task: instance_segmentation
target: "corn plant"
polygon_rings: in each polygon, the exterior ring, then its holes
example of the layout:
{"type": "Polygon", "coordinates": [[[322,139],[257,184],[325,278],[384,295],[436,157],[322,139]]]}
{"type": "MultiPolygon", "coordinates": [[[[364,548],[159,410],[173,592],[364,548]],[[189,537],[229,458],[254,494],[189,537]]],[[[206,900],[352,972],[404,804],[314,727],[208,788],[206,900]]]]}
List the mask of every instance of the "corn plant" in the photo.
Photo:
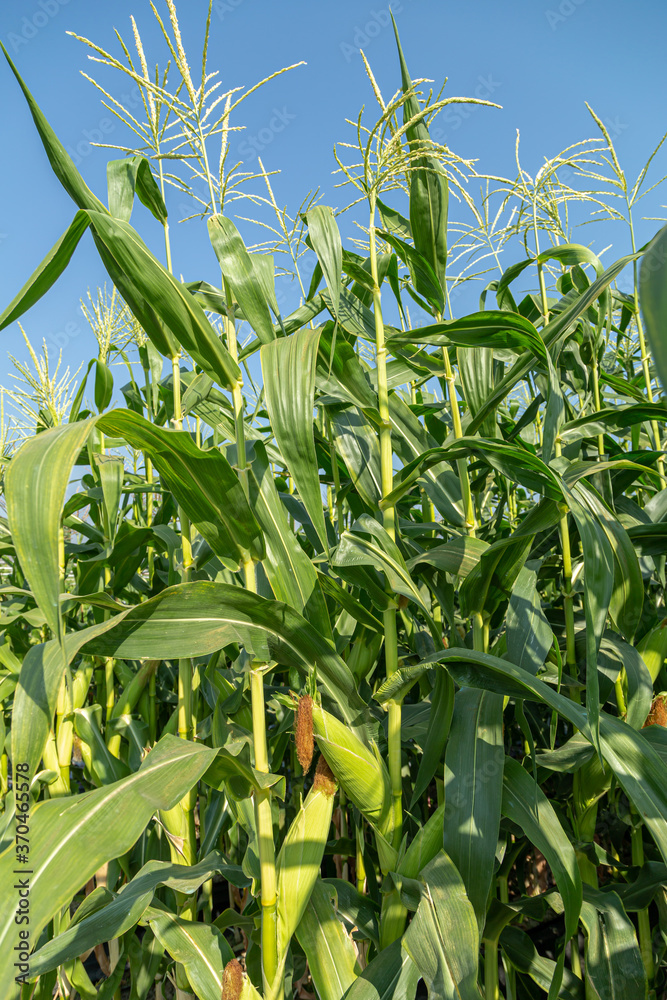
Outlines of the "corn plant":
{"type": "Polygon", "coordinates": [[[516,180],[494,177],[431,138],[429,127],[440,109],[467,99],[434,94],[411,78],[397,37],[401,86],[386,99],[363,56],[379,115],[351,118],[352,136],[334,147],[342,191],[354,190],[352,202],[335,211],[310,194],[292,216],[279,206],[265,165],[254,176],[227,162],[235,90],[219,94],[207,68],[210,8],[199,85],[194,84],[172,1],[159,21],[178,81],[168,90],[169,67],[151,73],[135,21],[136,62],[119,34],[124,62],[86,39],[97,60],[131,76],[143,90],[145,123],[103,94],[141,143],[109,163],[106,200],[89,190],[6,52],[53,170],[77,208],[70,226],[0,316],[0,329],[20,319],[56,283],[88,229],[111,283],[81,304],[100,348],[75,385],[33,350],[15,385],[2,392],[3,517],[1,558],[0,727],[0,984],[3,998],[238,1000],[252,998],[511,1000],[662,997],[667,987],[667,635],[664,603],[667,505],[663,442],[667,369],[667,229],[638,249],[632,214],[651,162],[631,187],[606,130],[549,160],[533,179],[518,162],[516,180]],[[192,197],[220,269],[217,281],[182,281],[172,273],[168,186],[192,197]],[[584,206],[630,224],[630,252],[605,265],[591,247],[571,241],[571,213],[584,206]],[[245,196],[268,241],[248,248],[226,207],[245,196]],[[276,273],[292,274],[301,292],[298,307],[282,316],[276,293],[276,273]],[[155,250],[130,225],[135,196],[155,220],[155,250]],[[459,291],[477,290],[480,309],[455,317],[459,291]],[[616,286],[625,267],[634,271],[631,295],[616,286]],[[341,233],[339,218],[357,222],[354,239],[341,233]],[[17,412],[5,430],[5,395],[17,412]],[[518,298],[520,276],[536,290],[518,298]]]}

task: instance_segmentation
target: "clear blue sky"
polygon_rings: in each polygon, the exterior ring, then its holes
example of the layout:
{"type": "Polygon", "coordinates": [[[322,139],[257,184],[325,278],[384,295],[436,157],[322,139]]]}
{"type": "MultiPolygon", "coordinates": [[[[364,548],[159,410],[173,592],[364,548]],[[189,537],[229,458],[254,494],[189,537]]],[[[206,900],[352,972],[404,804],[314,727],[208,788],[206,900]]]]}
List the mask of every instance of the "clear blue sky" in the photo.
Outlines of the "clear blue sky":
{"type": "MultiPolygon", "coordinates": [[[[452,115],[439,136],[464,157],[479,157],[479,170],[513,175],[515,130],[521,130],[523,166],[534,174],[544,157],[595,133],[583,101],[587,100],[610,127],[624,166],[634,176],[667,125],[667,84],[663,67],[667,12],[664,0],[467,0],[397,0],[393,6],[412,77],[449,78],[447,94],[488,96],[504,109],[476,108],[464,119],[452,115]]],[[[390,95],[400,83],[386,0],[339,0],[215,0],[209,66],[220,70],[224,88],[250,84],[284,65],[304,60],[308,63],[258,92],[244,106],[245,140],[255,137],[267,169],[283,170],[275,185],[279,202],[294,212],[309,188],[322,187],[326,204],[341,205],[345,197],[334,189],[332,143],[346,136],[345,117],[355,117],[362,103],[374,103],[357,49],[363,46],[383,91],[390,95]],[[277,114],[284,128],[270,131],[277,114]]],[[[80,69],[92,70],[84,47],[65,33],[71,29],[116,52],[113,27],[131,42],[130,13],[134,13],[147,44],[149,63],[165,56],[147,0],[5,0],[0,7],[0,37],[64,145],[80,151],[80,169],[92,189],[106,201],[105,169],[110,153],[87,144],[108,116],[97,91],[79,75],[80,69]]],[[[53,176],[16,83],[5,65],[0,63],[0,302],[3,309],[71,220],[75,207],[53,176]]],[[[106,278],[89,235],[55,288],[23,320],[32,342],[65,343],[62,360],[73,369],[93,354],[96,345],[79,312],[79,298],[106,278]]],[[[216,281],[217,266],[201,222],[183,224],[175,234],[175,270],[187,279],[216,281]]],[[[181,0],[179,12],[187,49],[197,52],[207,7],[206,0],[181,0]]],[[[133,219],[156,252],[161,253],[160,231],[137,212],[133,219]]],[[[1,349],[25,356],[18,328],[3,331],[1,349]]],[[[129,89],[119,74],[104,77],[115,95],[129,89]]],[[[617,228],[614,255],[628,250],[625,231],[617,228]]],[[[657,159],[656,179],[667,170],[667,143],[657,159]]],[[[581,241],[605,245],[595,230],[582,230],[581,241]]],[[[641,224],[640,242],[649,238],[660,223],[641,224]]],[[[654,216],[667,199],[667,189],[648,206],[654,216]]],[[[0,381],[6,384],[10,365],[4,352],[0,364],[0,381]]],[[[119,124],[108,136],[112,143],[126,140],[119,124]]],[[[254,156],[249,143],[242,149],[251,168],[254,156]]],[[[176,219],[181,198],[167,203],[176,219]]],[[[241,227],[249,240],[257,235],[241,227]]]]}

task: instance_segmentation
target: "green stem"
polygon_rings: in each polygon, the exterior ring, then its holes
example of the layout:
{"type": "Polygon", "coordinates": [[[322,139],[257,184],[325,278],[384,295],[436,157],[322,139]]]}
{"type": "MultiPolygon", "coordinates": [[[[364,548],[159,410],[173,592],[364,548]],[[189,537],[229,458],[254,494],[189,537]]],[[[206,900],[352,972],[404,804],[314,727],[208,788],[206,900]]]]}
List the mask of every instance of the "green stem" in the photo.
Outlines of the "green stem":
{"type": "MultiPolygon", "coordinates": [[[[576,676],[576,664],[573,593],[572,588],[572,564],[568,517],[568,508],[562,504],[559,526],[561,541],[563,564],[563,602],[565,623],[566,645],[566,664],[568,671],[571,675],[576,676]]],[[[557,438],[555,444],[555,458],[561,458],[561,440],[557,438]]]]}
{"type": "MultiPolygon", "coordinates": [[[[514,967],[508,963],[504,963],[506,979],[506,990],[508,1000],[516,1000],[516,972],[514,967]]],[[[505,904],[509,904],[508,873],[499,876],[497,880],[498,894],[501,903],[505,904]]]]}
{"type": "Polygon", "coordinates": [[[325,409],[324,414],[326,431],[329,443],[333,477],[333,505],[336,511],[336,520],[339,537],[344,530],[343,511],[342,502],[340,498],[340,472],[338,466],[337,454],[334,436],[329,415],[325,409]]]}
{"type": "MultiPolygon", "coordinates": [[[[163,224],[167,270],[173,274],[172,265],[171,251],[168,221],[166,219],[163,224]]],[[[158,161],[159,176],[162,195],[164,201],[165,193],[165,185],[162,159],[160,158],[158,161]]]]}
{"type": "MultiPolygon", "coordinates": [[[[599,412],[601,408],[600,402],[599,373],[599,368],[597,354],[597,346],[595,349],[595,355],[593,359],[592,371],[594,402],[595,412],[599,412]]],[[[598,453],[601,458],[604,455],[605,451],[603,434],[598,434],[598,453]]]]}
{"type": "Polygon", "coordinates": [[[365,866],[363,854],[364,838],[363,819],[360,819],[356,827],[356,857],[355,861],[356,879],[356,884],[357,890],[360,894],[364,894],[365,890],[366,876],[365,866]]]}
{"type": "MultiPolygon", "coordinates": [[[[149,585],[152,586],[154,575],[154,547],[151,541],[147,546],[148,576],[149,585]]],[[[154,495],[149,491],[146,498],[146,522],[148,527],[152,527],[154,512],[154,495]]],[[[146,480],[147,484],[152,484],[153,480],[153,466],[150,458],[146,454],[145,459],[145,466],[146,480]]]]}
{"type": "MultiPolygon", "coordinates": [[[[447,347],[443,347],[443,359],[446,383],[454,436],[458,440],[464,436],[455,384],[455,375],[452,368],[447,347]]],[[[466,529],[471,536],[475,536],[476,522],[474,508],[467,467],[466,459],[458,459],[456,463],[459,477],[466,529]]]]}
{"type": "MultiPolygon", "coordinates": [[[[649,985],[653,982],[655,971],[654,965],[651,928],[648,908],[645,908],[637,913],[640,950],[649,985]]],[[[643,826],[638,815],[633,811],[633,818],[634,822],[631,835],[632,865],[638,867],[642,867],[644,863],[643,832],[643,826]]]]}
{"type": "MultiPolygon", "coordinates": [[[[178,737],[188,740],[192,739],[192,661],[189,657],[178,660],[177,707],[178,737]]],[[[182,811],[182,825],[183,853],[186,864],[191,865],[196,862],[196,841],[195,812],[197,797],[197,783],[182,798],[178,806],[182,811]]],[[[192,533],[189,519],[183,510],[179,507],[182,558],[180,578],[183,584],[190,580],[192,560],[192,533]]],[[[179,355],[173,355],[172,360],[173,416],[173,425],[176,430],[182,430],[183,418],[181,394],[180,361],[179,355]]],[[[179,913],[187,919],[195,921],[197,912],[197,892],[180,899],[179,913]]],[[[176,974],[176,984],[186,997],[192,996],[184,968],[177,965],[176,974]]]]}
{"type": "MultiPolygon", "coordinates": [[[[244,421],[243,382],[241,373],[231,389],[235,427],[235,438],[237,450],[237,466],[241,483],[247,496],[248,492],[247,471],[247,462],[244,421]]],[[[223,318],[227,342],[227,349],[234,360],[238,363],[238,348],[235,323],[232,313],[232,294],[227,282],[224,282],[227,302],[227,313],[223,318]]]]}
{"type": "Polygon", "coordinates": [[[489,623],[482,613],[476,613],[473,617],[473,648],[477,651],[484,652],[488,652],[489,634],[489,623]]]}
{"type": "MultiPolygon", "coordinates": [[[[6,750],[4,748],[0,760],[0,795],[4,797],[7,793],[8,789],[8,758],[6,750]]],[[[0,715],[4,714],[4,706],[2,702],[0,702],[0,715]]]]}
{"type": "MultiPolygon", "coordinates": [[[[253,794],[260,866],[261,908],[261,949],[262,975],[265,995],[273,988],[278,968],[277,925],[277,884],[271,800],[271,791],[267,789],[253,794]]],[[[258,771],[269,773],[263,678],[263,663],[254,663],[250,673],[251,689],[251,705],[255,767],[258,771]]],[[[248,483],[243,414],[242,381],[240,377],[232,389],[237,447],[237,465],[242,486],[248,496],[248,483]]],[[[255,565],[249,554],[243,561],[243,567],[246,590],[257,592],[255,565]]],[[[235,326],[233,318],[226,316],[225,321],[228,349],[234,360],[238,361],[238,353],[235,326]]],[[[226,286],[228,310],[232,302],[230,290],[226,286]]]]}
{"type": "Polygon", "coordinates": [[[544,325],[546,326],[549,321],[549,314],[547,292],[542,262],[537,262],[537,268],[541,299],[542,311],[544,318],[544,325]]]}
{"type": "MultiPolygon", "coordinates": [[[[634,311],[637,327],[641,358],[641,363],[646,385],[647,398],[649,402],[653,402],[653,395],[650,372],[649,356],[646,347],[646,342],[641,315],[639,298],[638,263],[635,259],[633,266],[634,287],[633,291],[634,303],[634,311]]],[[[636,253],[636,245],[631,207],[628,204],[628,213],[632,252],[636,253]]],[[[661,443],[659,428],[657,420],[652,420],[651,425],[656,449],[660,451],[661,443]]],[[[665,475],[664,460],[662,456],[657,459],[658,474],[664,479],[665,475]]]]}
{"type": "MultiPolygon", "coordinates": [[[[586,785],[586,776],[585,769],[576,772],[573,777],[573,797],[576,821],[576,828],[579,840],[585,844],[593,844],[597,821],[598,807],[597,799],[587,798],[586,785]]],[[[598,880],[597,867],[583,851],[578,850],[576,854],[581,877],[583,882],[598,889],[598,880]]]]}
{"type": "Polygon", "coordinates": [[[579,948],[579,935],[578,931],[572,936],[570,943],[571,951],[570,962],[571,970],[576,977],[583,980],[583,976],[581,964],[581,958],[579,948]]]}
{"type": "Polygon", "coordinates": [[[73,725],[71,719],[67,719],[72,710],[71,689],[69,685],[67,676],[63,675],[57,701],[56,716],[56,745],[58,761],[58,768],[60,775],[59,783],[62,790],[60,794],[70,794],[70,770],[73,740],[73,725]]]}
{"type": "MultiPolygon", "coordinates": [[[[275,978],[278,966],[277,941],[277,908],[275,854],[270,794],[269,789],[254,793],[255,815],[257,832],[261,887],[261,943],[262,973],[265,993],[269,989],[275,978]]],[[[259,772],[269,773],[264,702],[263,674],[261,669],[253,669],[250,674],[255,767],[259,772]]]]}
{"type": "Polygon", "coordinates": [[[499,981],[498,944],[498,938],[492,939],[484,939],[484,974],[485,1000],[500,1000],[499,981]]]}
{"type": "Polygon", "coordinates": [[[149,684],[149,742],[151,746],[155,743],[157,735],[157,713],[156,690],[156,671],[150,675],[149,684]]]}
{"type": "MultiPolygon", "coordinates": [[[[379,439],[381,463],[381,481],[382,495],[387,496],[393,488],[393,455],[387,372],[387,352],[381,302],[381,291],[379,283],[375,226],[375,195],[371,196],[370,229],[370,261],[373,290],[378,392],[378,405],[380,420],[379,439]]],[[[388,755],[394,816],[393,846],[399,848],[402,838],[401,725],[401,704],[391,700],[388,706],[388,755]]],[[[386,674],[389,678],[398,668],[398,652],[396,622],[396,609],[392,606],[383,613],[386,674]]],[[[395,509],[392,504],[383,511],[383,526],[393,541],[396,536],[395,509]]]]}

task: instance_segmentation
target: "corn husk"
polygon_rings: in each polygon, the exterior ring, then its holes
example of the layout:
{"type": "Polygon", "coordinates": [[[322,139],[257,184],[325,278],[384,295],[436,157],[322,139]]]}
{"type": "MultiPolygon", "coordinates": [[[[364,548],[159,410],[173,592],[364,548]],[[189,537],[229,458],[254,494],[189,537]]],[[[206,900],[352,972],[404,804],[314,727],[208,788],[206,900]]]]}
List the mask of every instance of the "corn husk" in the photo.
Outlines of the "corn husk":
{"type": "Polygon", "coordinates": [[[368,747],[343,723],[319,706],[313,706],[313,729],[319,748],[347,796],[373,826],[390,842],[393,829],[392,797],[389,774],[375,746],[368,747]]]}
{"type": "Polygon", "coordinates": [[[296,929],[306,908],[319,873],[331,823],[336,785],[324,759],[320,757],[313,786],[288,830],[276,863],[278,895],[277,918],[278,949],[279,959],[286,955],[290,940],[296,929]]]}

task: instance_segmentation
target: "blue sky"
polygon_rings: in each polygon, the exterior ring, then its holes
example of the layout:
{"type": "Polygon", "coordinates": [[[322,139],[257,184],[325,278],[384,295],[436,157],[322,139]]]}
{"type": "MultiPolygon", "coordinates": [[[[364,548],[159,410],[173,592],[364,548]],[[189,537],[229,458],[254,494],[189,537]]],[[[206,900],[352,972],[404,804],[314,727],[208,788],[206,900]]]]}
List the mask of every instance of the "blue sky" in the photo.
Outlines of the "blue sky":
{"type": "MultiPolygon", "coordinates": [[[[440,120],[438,137],[465,157],[478,158],[480,172],[513,175],[516,129],[520,129],[523,167],[534,174],[545,156],[596,133],[583,101],[593,106],[612,132],[623,166],[634,176],[667,126],[664,45],[667,11],[664,0],[597,0],[399,0],[392,5],[412,77],[431,77],[438,85],[448,76],[447,95],[484,96],[502,105],[502,110],[478,108],[440,120]]],[[[341,206],[346,196],[334,188],[332,143],[350,135],[343,121],[374,101],[357,49],[363,47],[384,93],[391,94],[401,82],[386,1],[215,0],[209,66],[220,70],[224,88],[249,85],[278,68],[303,59],[306,63],[250,97],[237,123],[247,127],[233,142],[251,169],[258,149],[268,170],[281,169],[274,185],[279,204],[294,212],[309,189],[320,186],[326,203],[341,206]]],[[[113,27],[131,42],[130,13],[136,16],[151,62],[164,61],[164,49],[147,0],[115,0],[114,4],[81,0],[5,0],[0,7],[0,37],[64,145],[75,151],[86,182],[106,201],[106,163],[112,154],[89,145],[104,127],[110,142],[123,143],[128,136],[101,105],[99,93],[79,75],[82,68],[98,76],[118,98],[130,89],[122,76],[90,66],[85,47],[65,33],[70,29],[117,53],[113,27]]],[[[0,308],[4,308],[72,218],[75,207],[53,177],[20,92],[7,67],[0,65],[0,176],[0,308]]],[[[60,283],[23,319],[33,344],[45,338],[53,351],[63,346],[63,363],[74,369],[95,352],[94,340],[80,313],[79,299],[106,279],[91,239],[86,236],[60,283]]],[[[187,280],[216,280],[218,269],[202,223],[190,222],[174,228],[174,267],[187,280]]],[[[207,5],[206,0],[180,1],[179,13],[187,50],[198,52],[207,5]]],[[[575,237],[599,249],[614,240],[614,258],[629,249],[625,230],[589,227],[575,237]]],[[[17,326],[3,331],[0,382],[7,384],[11,366],[4,351],[26,357],[17,326]]],[[[132,220],[158,255],[163,243],[157,225],[138,210],[132,220]]],[[[661,215],[667,189],[648,200],[642,214],[661,215]]],[[[650,221],[639,225],[639,243],[646,241],[661,224],[650,221]]],[[[655,180],[667,170],[667,143],[655,161],[655,180]]],[[[167,202],[175,222],[184,199],[176,195],[167,202]]],[[[258,232],[238,223],[249,243],[258,232]]],[[[294,300],[292,287],[285,289],[286,303],[294,300]]]]}

